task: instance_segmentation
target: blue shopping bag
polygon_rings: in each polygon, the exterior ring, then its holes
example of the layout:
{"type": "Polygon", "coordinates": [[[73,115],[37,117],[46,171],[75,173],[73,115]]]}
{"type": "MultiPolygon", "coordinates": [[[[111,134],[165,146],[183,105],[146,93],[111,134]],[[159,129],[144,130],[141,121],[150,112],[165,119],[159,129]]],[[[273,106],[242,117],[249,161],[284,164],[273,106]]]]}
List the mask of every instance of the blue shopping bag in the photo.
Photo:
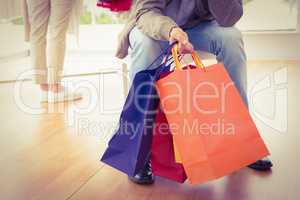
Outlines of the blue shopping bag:
{"type": "MultiPolygon", "coordinates": [[[[136,174],[142,169],[149,158],[152,141],[152,136],[153,126],[159,103],[159,99],[156,88],[155,83],[161,73],[169,70],[170,63],[168,66],[165,62],[153,70],[145,70],[137,73],[134,78],[130,89],[121,113],[118,129],[109,142],[108,146],[101,159],[101,161],[125,173],[130,176],[134,176],[136,174]]],[[[164,55],[170,53],[170,48],[174,45],[170,45],[147,69],[151,67],[164,55]]]]}

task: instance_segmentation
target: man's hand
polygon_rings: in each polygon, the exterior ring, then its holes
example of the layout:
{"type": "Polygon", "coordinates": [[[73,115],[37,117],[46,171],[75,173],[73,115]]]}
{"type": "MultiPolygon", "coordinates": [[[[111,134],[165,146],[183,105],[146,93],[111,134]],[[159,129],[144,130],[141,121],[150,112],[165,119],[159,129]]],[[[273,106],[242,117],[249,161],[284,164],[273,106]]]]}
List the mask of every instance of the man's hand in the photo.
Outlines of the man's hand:
{"type": "Polygon", "coordinates": [[[192,53],[194,50],[193,46],[189,41],[188,36],[181,28],[177,27],[176,27],[172,29],[170,33],[170,37],[169,39],[170,43],[177,41],[179,45],[179,53],[184,54],[188,53],[192,53]]]}

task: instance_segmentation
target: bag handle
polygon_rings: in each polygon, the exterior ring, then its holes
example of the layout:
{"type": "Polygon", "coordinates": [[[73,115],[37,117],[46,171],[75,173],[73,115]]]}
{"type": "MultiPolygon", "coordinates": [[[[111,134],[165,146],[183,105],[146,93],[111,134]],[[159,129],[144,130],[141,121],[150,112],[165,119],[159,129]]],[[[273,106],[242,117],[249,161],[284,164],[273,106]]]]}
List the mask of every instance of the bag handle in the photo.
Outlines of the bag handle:
{"type": "Polygon", "coordinates": [[[148,69],[152,67],[155,63],[159,61],[162,57],[163,56],[165,55],[166,56],[166,60],[164,61],[164,65],[166,65],[166,63],[170,60],[172,59],[168,59],[168,58],[171,53],[170,51],[176,43],[175,41],[174,43],[170,44],[167,48],[163,50],[159,56],[154,59],[156,60],[153,60],[151,64],[146,67],[146,69],[148,69]]]}
{"type": "MultiPolygon", "coordinates": [[[[176,68],[176,70],[178,70],[182,69],[181,64],[178,58],[178,43],[177,43],[173,46],[172,50],[172,54],[176,68]]],[[[195,62],[196,66],[204,70],[205,72],[205,67],[200,58],[196,52],[197,51],[193,51],[191,54],[192,57],[194,62],[195,62]]]]}

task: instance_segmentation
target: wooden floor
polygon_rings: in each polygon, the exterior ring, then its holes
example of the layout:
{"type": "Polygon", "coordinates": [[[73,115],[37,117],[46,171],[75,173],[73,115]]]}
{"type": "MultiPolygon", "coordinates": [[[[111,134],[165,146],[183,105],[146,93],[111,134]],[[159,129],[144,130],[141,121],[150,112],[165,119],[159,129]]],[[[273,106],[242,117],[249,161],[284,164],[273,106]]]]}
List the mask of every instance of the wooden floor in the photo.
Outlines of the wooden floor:
{"type": "MultiPolygon", "coordinates": [[[[38,99],[37,88],[29,82],[25,82],[21,91],[25,105],[21,106],[15,99],[15,83],[0,84],[0,106],[1,110],[0,121],[0,199],[7,200],[25,200],[29,199],[54,200],[106,200],[125,199],[132,200],[136,199],[171,200],[187,199],[220,200],[295,200],[299,199],[300,193],[299,189],[300,167],[299,155],[300,151],[299,120],[300,112],[299,99],[300,85],[300,61],[280,62],[260,61],[262,62],[250,62],[248,73],[250,87],[267,77],[272,77],[280,69],[287,70],[287,82],[279,87],[288,89],[287,106],[287,130],[276,127],[268,124],[255,117],[256,123],[272,154],[271,158],[275,166],[271,172],[261,173],[245,168],[226,177],[202,185],[192,186],[187,183],[179,184],[158,177],[154,185],[145,187],[136,185],[130,182],[125,175],[100,162],[99,158],[104,150],[118,116],[118,111],[122,104],[123,99],[122,85],[117,77],[110,77],[90,76],[74,78],[75,83],[80,83],[84,86],[95,86],[90,94],[84,89],[85,95],[83,100],[68,104],[59,104],[53,107],[46,104],[39,104],[38,99]],[[31,111],[42,112],[42,114],[32,114],[28,113],[30,105],[31,111]],[[90,110],[83,112],[88,105],[90,110]]],[[[275,94],[276,88],[271,90],[261,97],[255,100],[256,107],[268,112],[270,108],[269,94],[275,94]]],[[[275,112],[276,116],[285,114],[275,112]]],[[[275,121],[273,125],[279,124],[275,121]]]]}

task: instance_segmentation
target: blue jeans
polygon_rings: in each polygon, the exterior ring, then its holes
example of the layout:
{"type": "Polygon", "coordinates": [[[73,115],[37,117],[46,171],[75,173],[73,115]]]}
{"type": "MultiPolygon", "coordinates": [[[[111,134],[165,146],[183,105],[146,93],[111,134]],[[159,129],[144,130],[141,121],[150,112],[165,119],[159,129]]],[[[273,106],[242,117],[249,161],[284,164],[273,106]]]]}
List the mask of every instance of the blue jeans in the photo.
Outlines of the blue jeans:
{"type": "MultiPolygon", "coordinates": [[[[216,55],[217,61],[224,63],[225,67],[243,99],[247,105],[247,80],[246,57],[244,49],[242,36],[240,31],[234,27],[221,27],[214,21],[210,21],[208,22],[204,22],[193,28],[185,30],[189,37],[190,42],[193,44],[195,50],[199,50],[209,52],[216,55]]],[[[136,28],[134,28],[129,35],[130,46],[129,50],[130,62],[130,79],[132,80],[136,73],[143,70],[152,63],[153,60],[168,46],[168,42],[154,40],[144,34],[136,28]]],[[[160,61],[153,66],[158,66],[161,61],[160,61]]]]}

